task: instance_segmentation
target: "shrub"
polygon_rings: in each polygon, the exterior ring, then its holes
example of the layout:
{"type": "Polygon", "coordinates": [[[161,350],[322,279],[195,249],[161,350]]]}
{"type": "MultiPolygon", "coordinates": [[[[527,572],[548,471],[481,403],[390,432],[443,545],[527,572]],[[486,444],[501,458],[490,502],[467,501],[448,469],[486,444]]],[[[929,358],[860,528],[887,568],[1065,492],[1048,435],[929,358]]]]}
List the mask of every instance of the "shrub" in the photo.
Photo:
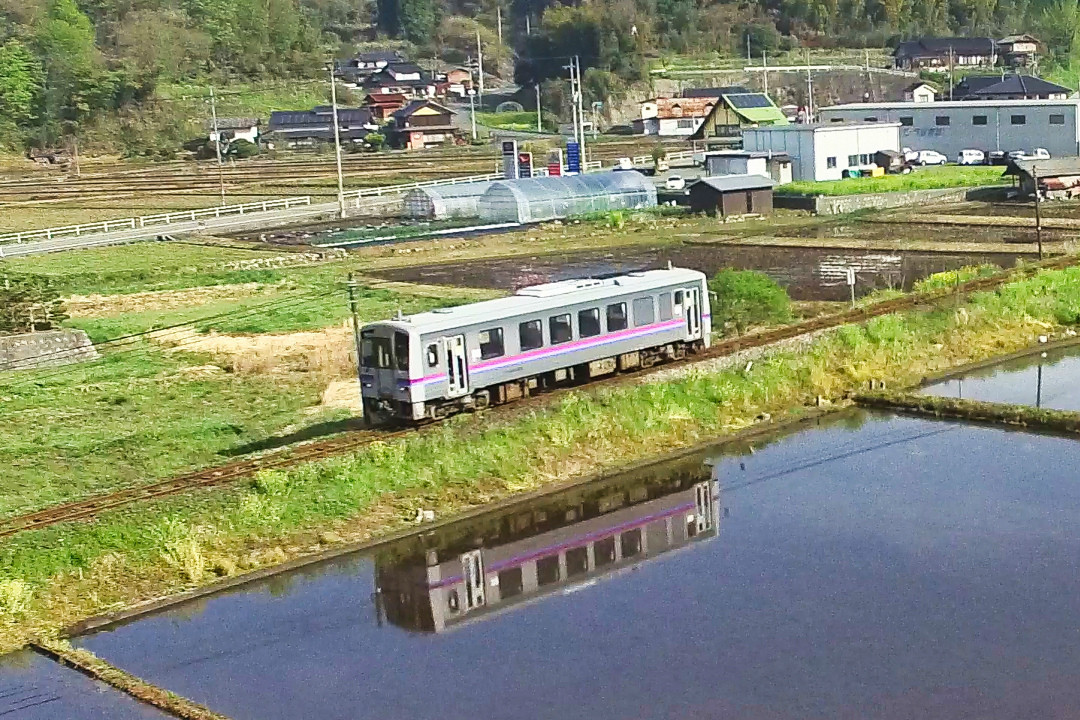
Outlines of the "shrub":
{"type": "Polygon", "coordinates": [[[708,282],[709,289],[712,294],[712,314],[714,326],[726,332],[730,327],[737,335],[753,325],[787,322],[791,319],[790,300],[785,290],[766,274],[757,271],[726,269],[721,271],[708,282]]]}
{"type": "Polygon", "coordinates": [[[386,136],[380,133],[372,132],[366,135],[364,139],[365,144],[372,150],[375,151],[381,150],[384,146],[386,142],[386,136]]]}
{"type": "Polygon", "coordinates": [[[259,149],[257,145],[245,139],[237,139],[230,144],[228,154],[239,159],[244,159],[253,157],[259,154],[259,149]]]}

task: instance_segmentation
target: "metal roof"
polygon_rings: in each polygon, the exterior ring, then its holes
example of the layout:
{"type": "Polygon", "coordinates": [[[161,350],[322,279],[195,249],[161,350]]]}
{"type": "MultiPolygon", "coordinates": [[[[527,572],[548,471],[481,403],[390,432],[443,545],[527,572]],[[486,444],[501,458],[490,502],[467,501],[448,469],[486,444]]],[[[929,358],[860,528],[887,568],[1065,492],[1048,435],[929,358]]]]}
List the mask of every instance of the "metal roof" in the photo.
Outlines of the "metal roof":
{"type": "Polygon", "coordinates": [[[971,94],[975,96],[986,95],[999,95],[1006,94],[1010,95],[1023,94],[1040,95],[1061,94],[1070,95],[1072,89],[1036,77],[1027,75],[1013,74],[1002,79],[998,78],[992,78],[996,81],[979,88],[970,89],[971,94]]]}
{"type": "Polygon", "coordinates": [[[1042,159],[1024,159],[1010,161],[1003,175],[1017,176],[1021,174],[1032,175],[1034,168],[1040,179],[1065,175],[1070,176],[1080,176],[1080,157],[1070,156],[1042,159]]]}
{"type": "Polygon", "coordinates": [[[893,54],[898,56],[902,55],[916,57],[939,57],[950,54],[957,55],[992,55],[994,51],[994,40],[988,37],[953,37],[933,38],[925,37],[899,43],[893,54]]]}
{"type": "Polygon", "coordinates": [[[747,122],[756,123],[773,123],[783,125],[789,122],[784,114],[765,93],[735,93],[722,96],[722,100],[735,112],[747,122]]]}
{"type": "Polygon", "coordinates": [[[512,296],[431,311],[408,316],[401,320],[386,321],[378,324],[414,330],[423,334],[438,333],[466,326],[488,323],[494,326],[504,319],[546,311],[579,303],[602,302],[615,294],[642,292],[668,284],[700,282],[706,277],[698,271],[681,268],[649,270],[603,279],[586,278],[525,287],[512,296]]]}
{"type": "Polygon", "coordinates": [[[887,110],[903,111],[908,110],[933,110],[981,107],[985,108],[996,107],[1015,109],[1026,107],[1059,107],[1069,105],[1075,107],[1080,105],[1080,99],[1065,99],[1055,100],[1033,99],[1019,99],[1011,100],[1000,99],[996,100],[969,100],[935,101],[931,103],[894,102],[872,103],[852,103],[835,105],[819,109],[822,113],[832,110],[887,110]]]}
{"type": "Polygon", "coordinates": [[[696,185],[703,184],[719,192],[730,192],[773,188],[775,184],[771,178],[760,175],[751,174],[749,175],[731,175],[704,177],[691,184],[691,188],[696,185]]]}

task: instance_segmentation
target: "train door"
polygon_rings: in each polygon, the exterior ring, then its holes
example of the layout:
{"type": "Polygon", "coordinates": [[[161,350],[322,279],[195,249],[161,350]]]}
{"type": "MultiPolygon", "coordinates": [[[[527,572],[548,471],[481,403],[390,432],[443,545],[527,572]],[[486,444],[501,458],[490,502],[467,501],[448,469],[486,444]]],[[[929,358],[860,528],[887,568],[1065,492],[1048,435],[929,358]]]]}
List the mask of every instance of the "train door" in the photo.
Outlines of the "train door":
{"type": "Polygon", "coordinates": [[[699,287],[684,291],[684,311],[686,316],[687,328],[687,339],[692,340],[702,338],[701,317],[701,300],[699,287]]]}
{"type": "Polygon", "coordinates": [[[480,549],[461,554],[462,575],[465,586],[465,602],[464,611],[472,610],[485,604],[485,582],[483,562],[480,549]]]}
{"type": "Polygon", "coordinates": [[[694,485],[695,501],[695,520],[693,530],[690,534],[695,535],[712,529],[715,525],[716,510],[711,480],[694,485]]]}
{"type": "Polygon", "coordinates": [[[468,393],[469,389],[466,348],[464,335],[443,338],[444,343],[447,380],[447,398],[459,397],[468,393]]]}

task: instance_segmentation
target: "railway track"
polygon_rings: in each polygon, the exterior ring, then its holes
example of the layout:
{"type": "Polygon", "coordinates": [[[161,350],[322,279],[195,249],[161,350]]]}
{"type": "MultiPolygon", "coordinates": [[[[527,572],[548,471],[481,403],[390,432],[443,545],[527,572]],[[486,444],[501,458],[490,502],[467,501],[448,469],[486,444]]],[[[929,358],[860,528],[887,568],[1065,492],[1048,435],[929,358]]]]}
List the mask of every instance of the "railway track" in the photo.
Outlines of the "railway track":
{"type": "MultiPolygon", "coordinates": [[[[359,449],[371,443],[406,436],[418,429],[405,429],[393,431],[360,430],[338,437],[272,452],[263,456],[227,464],[48,508],[0,521],[0,538],[10,537],[25,531],[43,528],[66,522],[89,519],[104,511],[116,509],[135,503],[225,484],[249,477],[261,470],[286,467],[359,449]]],[[[579,386],[569,386],[496,408],[514,409],[532,400],[546,401],[581,387],[598,388],[636,380],[651,373],[731,355],[744,350],[763,347],[804,335],[848,324],[862,322],[880,316],[925,305],[934,305],[971,293],[995,289],[1005,284],[1029,277],[1042,270],[1060,269],[1076,264],[1078,257],[1066,256],[987,277],[968,281],[946,290],[900,297],[785,326],[717,342],[705,352],[677,361],[579,386]]]]}

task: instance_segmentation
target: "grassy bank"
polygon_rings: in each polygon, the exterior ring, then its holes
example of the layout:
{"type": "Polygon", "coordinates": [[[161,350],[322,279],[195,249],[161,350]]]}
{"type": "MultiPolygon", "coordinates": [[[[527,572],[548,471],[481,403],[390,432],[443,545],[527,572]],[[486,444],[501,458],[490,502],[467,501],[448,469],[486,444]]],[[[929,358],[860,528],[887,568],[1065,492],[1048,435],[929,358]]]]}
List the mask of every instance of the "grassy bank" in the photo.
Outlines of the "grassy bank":
{"type": "Polygon", "coordinates": [[[822,397],[835,397],[865,388],[870,379],[886,380],[891,388],[918,380],[926,374],[1021,347],[1063,322],[1075,323],[1080,300],[1080,268],[1042,274],[969,299],[963,307],[882,316],[861,327],[847,326],[814,341],[802,350],[778,351],[744,369],[708,363],[670,379],[567,394],[546,406],[485,417],[465,416],[402,439],[374,445],[352,454],[279,471],[267,471],[241,486],[106,514],[94,522],[25,533],[0,544],[0,649],[16,648],[33,632],[49,633],[88,615],[210,581],[215,577],[270,564],[346,540],[357,540],[404,526],[418,507],[435,508],[440,515],[571,477],[618,465],[746,427],[764,412],[783,418],[822,397]]]}
{"type": "Polygon", "coordinates": [[[777,187],[778,193],[812,196],[819,195],[833,196],[872,193],[987,186],[1009,184],[1009,179],[1002,176],[1003,168],[995,166],[951,166],[923,167],[907,175],[887,175],[875,178],[852,178],[830,181],[799,181],[777,187]]]}

